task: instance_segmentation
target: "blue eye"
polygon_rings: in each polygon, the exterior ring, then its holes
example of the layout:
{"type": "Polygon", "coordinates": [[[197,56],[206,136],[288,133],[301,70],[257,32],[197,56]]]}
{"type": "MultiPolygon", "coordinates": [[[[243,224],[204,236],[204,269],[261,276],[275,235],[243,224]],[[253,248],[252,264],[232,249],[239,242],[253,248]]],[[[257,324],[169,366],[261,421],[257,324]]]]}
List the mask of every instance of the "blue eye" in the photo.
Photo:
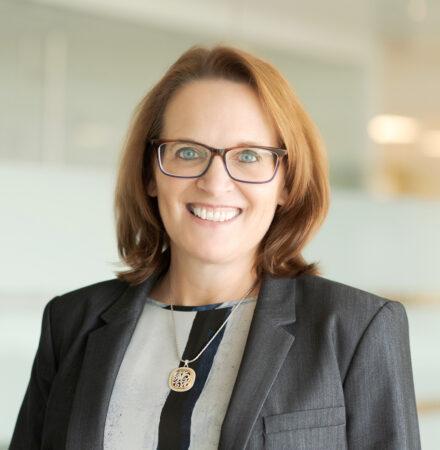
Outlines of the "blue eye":
{"type": "Polygon", "coordinates": [[[259,160],[260,159],[258,155],[255,151],[246,150],[239,153],[239,160],[242,162],[248,163],[251,162],[255,162],[259,160]]]}
{"type": "Polygon", "coordinates": [[[176,155],[180,158],[188,160],[196,159],[199,155],[199,153],[197,151],[190,147],[186,147],[179,149],[176,153],[176,155]]]}

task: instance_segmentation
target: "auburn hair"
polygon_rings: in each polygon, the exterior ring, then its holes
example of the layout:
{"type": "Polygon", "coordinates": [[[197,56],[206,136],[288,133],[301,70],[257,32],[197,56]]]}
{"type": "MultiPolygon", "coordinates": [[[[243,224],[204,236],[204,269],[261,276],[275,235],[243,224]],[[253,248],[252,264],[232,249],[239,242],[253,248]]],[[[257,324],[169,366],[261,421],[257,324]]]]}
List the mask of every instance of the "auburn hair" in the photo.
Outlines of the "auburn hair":
{"type": "Polygon", "coordinates": [[[117,278],[133,285],[141,283],[154,272],[162,274],[168,269],[170,261],[170,242],[159,213],[157,198],[147,195],[147,185],[154,172],[155,159],[148,144],[148,140],[160,137],[165,107],[175,92],[188,82],[209,78],[218,78],[245,83],[252,87],[258,96],[264,110],[272,120],[278,135],[279,146],[287,149],[287,156],[282,159],[285,169],[285,185],[289,194],[285,204],[277,207],[272,223],[259,245],[253,269],[259,277],[266,271],[274,277],[295,276],[303,273],[317,275],[321,273],[317,262],[307,263],[302,255],[303,248],[323,222],[328,212],[330,193],[328,174],[328,162],[323,142],[315,125],[304,109],[288,81],[272,64],[244,50],[227,45],[216,45],[211,48],[195,45],[184,52],[136,106],[119,161],[114,201],[118,254],[129,270],[115,272],[117,278]]]}

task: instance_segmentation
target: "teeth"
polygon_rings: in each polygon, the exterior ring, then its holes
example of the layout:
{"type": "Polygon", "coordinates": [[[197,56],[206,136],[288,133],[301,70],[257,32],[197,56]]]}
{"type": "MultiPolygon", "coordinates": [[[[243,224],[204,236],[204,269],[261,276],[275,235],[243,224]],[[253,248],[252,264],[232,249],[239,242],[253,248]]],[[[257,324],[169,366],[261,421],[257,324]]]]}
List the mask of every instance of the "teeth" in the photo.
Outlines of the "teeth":
{"type": "Polygon", "coordinates": [[[229,220],[238,215],[240,212],[238,209],[234,210],[214,210],[190,206],[191,211],[197,216],[203,219],[217,222],[221,222],[229,220]]]}

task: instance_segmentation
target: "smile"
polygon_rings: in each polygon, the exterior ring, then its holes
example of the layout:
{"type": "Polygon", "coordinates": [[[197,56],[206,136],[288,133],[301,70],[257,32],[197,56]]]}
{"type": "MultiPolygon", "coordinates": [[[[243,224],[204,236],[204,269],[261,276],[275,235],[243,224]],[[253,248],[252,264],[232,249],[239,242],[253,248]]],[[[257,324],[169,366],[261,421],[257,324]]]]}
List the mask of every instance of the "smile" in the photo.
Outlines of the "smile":
{"type": "Polygon", "coordinates": [[[190,204],[187,204],[187,209],[193,216],[201,221],[215,222],[220,223],[229,222],[233,221],[236,217],[240,215],[242,211],[238,208],[207,208],[194,206],[190,204]]]}

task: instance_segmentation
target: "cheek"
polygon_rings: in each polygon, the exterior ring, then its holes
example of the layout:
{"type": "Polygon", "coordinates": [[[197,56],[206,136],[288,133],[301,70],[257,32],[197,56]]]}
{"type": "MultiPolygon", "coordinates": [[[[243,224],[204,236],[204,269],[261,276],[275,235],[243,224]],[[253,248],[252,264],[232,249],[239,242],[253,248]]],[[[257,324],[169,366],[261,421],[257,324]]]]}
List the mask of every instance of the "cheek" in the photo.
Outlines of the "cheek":
{"type": "MultiPolygon", "coordinates": [[[[250,207],[259,215],[264,217],[269,216],[273,214],[277,205],[277,193],[274,188],[269,190],[265,189],[260,189],[253,192],[253,195],[248,197],[250,207]]],[[[266,219],[269,220],[269,217],[266,219]]]]}
{"type": "Polygon", "coordinates": [[[164,223],[168,221],[172,225],[178,220],[182,219],[186,213],[186,210],[184,202],[179,200],[180,198],[184,198],[184,191],[188,188],[187,184],[181,180],[170,178],[170,180],[166,179],[165,180],[161,179],[158,182],[158,200],[159,210],[164,223]]]}
{"type": "Polygon", "coordinates": [[[159,202],[159,210],[163,221],[165,225],[173,226],[175,222],[179,219],[181,214],[176,205],[171,202],[173,201],[167,198],[162,198],[159,202]]]}
{"type": "Polygon", "coordinates": [[[250,228],[252,234],[262,237],[266,233],[272,222],[275,213],[276,207],[276,203],[272,197],[268,198],[260,198],[252,205],[250,205],[250,214],[246,219],[250,221],[245,225],[250,228]]]}

